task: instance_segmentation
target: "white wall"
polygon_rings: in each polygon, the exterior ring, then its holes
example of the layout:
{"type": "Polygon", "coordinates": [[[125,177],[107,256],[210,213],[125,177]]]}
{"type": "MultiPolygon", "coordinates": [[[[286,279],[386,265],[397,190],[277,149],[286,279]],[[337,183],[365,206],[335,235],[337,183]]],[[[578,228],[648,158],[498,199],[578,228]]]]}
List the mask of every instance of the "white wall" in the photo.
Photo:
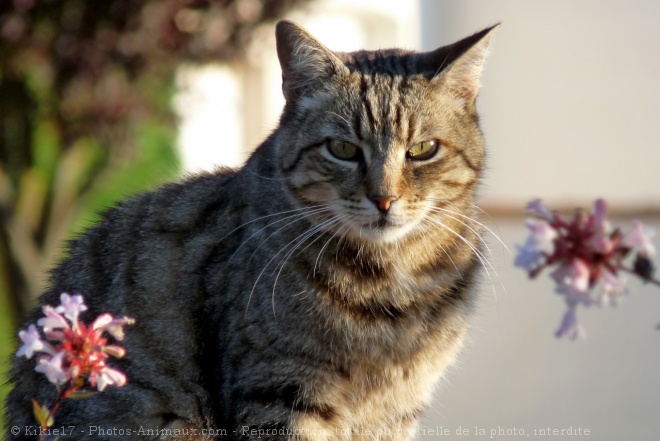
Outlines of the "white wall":
{"type": "Polygon", "coordinates": [[[533,197],[540,197],[558,203],[570,204],[575,201],[581,204],[602,195],[618,206],[644,208],[650,205],[660,208],[660,137],[658,107],[660,101],[660,2],[649,0],[620,1],[572,0],[535,1],[517,0],[460,0],[450,1],[422,0],[423,48],[430,49],[441,43],[452,41],[496,22],[503,24],[495,38],[485,72],[480,107],[490,155],[490,171],[485,192],[486,202],[518,206],[533,197]]]}
{"type": "Polygon", "coordinates": [[[180,115],[181,120],[178,137],[182,161],[185,170],[190,173],[199,170],[212,170],[216,165],[239,166],[244,160],[244,154],[239,147],[244,144],[244,123],[241,117],[243,99],[240,79],[229,66],[210,65],[202,68],[186,66],[180,68],[177,77],[178,93],[173,103],[176,112],[180,115]]]}
{"type": "MultiPolygon", "coordinates": [[[[216,66],[197,70],[186,68],[179,73],[180,93],[174,105],[182,119],[179,139],[185,171],[211,170],[218,165],[239,166],[252,150],[276,127],[284,102],[281,90],[281,72],[275,49],[274,26],[269,26],[259,32],[251,48],[245,48],[248,56],[244,63],[221,67],[216,66]]],[[[286,17],[302,25],[330,49],[340,51],[394,47],[420,48],[419,0],[408,1],[403,8],[400,0],[316,0],[305,9],[297,11],[286,17]]]]}

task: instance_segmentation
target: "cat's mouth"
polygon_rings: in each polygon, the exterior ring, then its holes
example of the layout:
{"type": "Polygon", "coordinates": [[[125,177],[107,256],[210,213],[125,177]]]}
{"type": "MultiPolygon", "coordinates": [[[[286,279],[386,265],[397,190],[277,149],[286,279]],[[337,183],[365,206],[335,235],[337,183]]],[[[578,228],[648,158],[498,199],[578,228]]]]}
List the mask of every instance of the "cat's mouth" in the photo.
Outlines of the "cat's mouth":
{"type": "Polygon", "coordinates": [[[373,221],[362,225],[362,227],[372,230],[384,230],[394,228],[398,228],[402,226],[394,222],[390,219],[386,217],[380,217],[377,221],[373,221]]]}
{"type": "Polygon", "coordinates": [[[361,224],[358,232],[358,236],[363,239],[366,239],[377,242],[387,242],[399,239],[404,236],[409,230],[409,224],[398,222],[388,217],[382,217],[377,220],[361,224]]]}

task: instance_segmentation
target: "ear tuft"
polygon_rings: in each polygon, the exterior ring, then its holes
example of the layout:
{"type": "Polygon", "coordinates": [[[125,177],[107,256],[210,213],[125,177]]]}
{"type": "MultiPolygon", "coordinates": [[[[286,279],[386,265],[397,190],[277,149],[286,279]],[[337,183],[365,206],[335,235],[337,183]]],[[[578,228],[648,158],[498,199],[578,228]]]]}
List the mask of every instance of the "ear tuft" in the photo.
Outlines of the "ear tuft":
{"type": "Polygon", "coordinates": [[[457,98],[469,102],[475,101],[480,85],[480,78],[490,42],[500,24],[487,28],[450,46],[438,49],[428,55],[435,58],[437,70],[443,72],[437,77],[443,81],[446,89],[457,98]]]}
{"type": "Polygon", "coordinates": [[[290,101],[309,94],[320,87],[333,76],[346,68],[333,52],[325,47],[301,27],[291,21],[283,20],[276,25],[277,52],[282,70],[283,82],[283,92],[286,100],[290,101]]]}

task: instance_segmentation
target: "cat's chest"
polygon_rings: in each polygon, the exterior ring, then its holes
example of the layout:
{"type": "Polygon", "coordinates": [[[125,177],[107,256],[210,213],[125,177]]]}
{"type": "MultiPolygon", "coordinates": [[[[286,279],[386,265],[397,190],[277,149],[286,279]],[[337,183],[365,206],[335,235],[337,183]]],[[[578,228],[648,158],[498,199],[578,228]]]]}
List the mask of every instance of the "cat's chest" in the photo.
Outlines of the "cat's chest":
{"type": "Polygon", "coordinates": [[[330,440],[379,439],[397,440],[408,439],[406,434],[414,429],[423,409],[427,406],[431,399],[435,384],[448,364],[452,362],[461,344],[461,338],[453,338],[449,341],[439,335],[424,342],[428,346],[404,360],[385,358],[379,364],[367,363],[354,363],[341,375],[330,373],[320,375],[307,383],[306,393],[314,401],[322,403],[332,403],[332,411],[320,418],[314,414],[299,414],[294,416],[294,426],[302,430],[316,430],[331,435],[324,439],[330,440]]]}

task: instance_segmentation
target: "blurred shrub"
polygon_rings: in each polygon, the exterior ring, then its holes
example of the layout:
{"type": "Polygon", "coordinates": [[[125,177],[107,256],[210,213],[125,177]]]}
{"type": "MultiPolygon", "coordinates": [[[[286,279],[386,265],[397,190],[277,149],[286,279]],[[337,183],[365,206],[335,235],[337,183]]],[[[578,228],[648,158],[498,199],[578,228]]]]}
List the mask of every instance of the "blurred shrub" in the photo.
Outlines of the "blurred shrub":
{"type": "Polygon", "coordinates": [[[92,213],[131,193],[153,185],[176,174],[178,163],[173,145],[175,121],[169,106],[176,68],[182,61],[197,63],[232,60],[242,56],[257,27],[284,14],[289,9],[308,0],[7,0],[0,3],[0,293],[11,306],[15,316],[25,313],[43,288],[45,271],[59,257],[62,242],[71,232],[89,225],[92,213]]]}

